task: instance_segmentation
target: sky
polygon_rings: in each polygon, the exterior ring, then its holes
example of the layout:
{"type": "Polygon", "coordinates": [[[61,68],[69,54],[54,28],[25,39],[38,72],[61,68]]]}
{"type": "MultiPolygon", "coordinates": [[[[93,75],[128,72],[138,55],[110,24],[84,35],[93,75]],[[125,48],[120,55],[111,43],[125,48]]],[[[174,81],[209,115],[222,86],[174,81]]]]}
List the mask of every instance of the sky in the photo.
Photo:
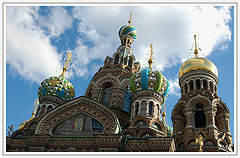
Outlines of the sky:
{"type": "Polygon", "coordinates": [[[62,72],[62,68],[64,64],[64,58],[67,51],[72,51],[72,62],[65,77],[73,84],[75,91],[77,97],[84,95],[88,85],[93,76],[103,64],[103,62],[106,56],[112,56],[116,51],[120,44],[120,40],[118,36],[118,32],[121,26],[127,24],[131,10],[133,14],[132,19],[132,24],[137,30],[138,34],[137,39],[133,42],[132,47],[136,60],[141,62],[143,68],[147,66],[147,61],[150,52],[150,48],[149,44],[153,44],[154,52],[154,62],[153,69],[157,70],[164,74],[169,81],[171,86],[169,95],[166,101],[167,122],[172,126],[171,117],[171,112],[174,106],[180,98],[180,89],[178,83],[178,71],[182,63],[188,59],[194,57],[192,50],[194,42],[193,36],[196,34],[198,44],[201,49],[199,56],[208,58],[217,66],[219,83],[218,86],[218,94],[228,107],[231,115],[230,124],[231,133],[234,137],[234,23],[234,16],[233,7],[229,6],[197,5],[199,6],[187,5],[149,5],[140,6],[63,6],[59,7],[35,6],[31,7],[15,6],[7,6],[6,11],[6,124],[8,126],[13,124],[16,131],[20,123],[30,118],[33,108],[33,104],[37,96],[38,88],[43,80],[52,76],[59,76],[62,72]]]}

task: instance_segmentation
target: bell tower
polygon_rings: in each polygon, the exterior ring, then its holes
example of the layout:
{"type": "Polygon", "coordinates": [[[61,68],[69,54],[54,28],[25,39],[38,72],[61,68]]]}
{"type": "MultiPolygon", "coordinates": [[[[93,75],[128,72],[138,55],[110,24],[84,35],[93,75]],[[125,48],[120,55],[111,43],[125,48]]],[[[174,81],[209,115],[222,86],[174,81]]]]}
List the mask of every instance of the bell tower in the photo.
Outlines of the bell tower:
{"type": "Polygon", "coordinates": [[[123,25],[120,29],[118,33],[121,41],[121,44],[113,55],[113,57],[107,56],[104,61],[104,64],[93,77],[84,95],[101,103],[115,113],[118,118],[122,128],[126,127],[129,121],[130,115],[131,95],[128,89],[129,79],[133,73],[140,71],[140,63],[135,61],[135,57],[132,50],[131,46],[133,42],[137,37],[137,33],[136,29],[132,24],[132,12],[130,12],[130,18],[127,25],[123,25]]]}
{"type": "Polygon", "coordinates": [[[199,146],[194,142],[199,135],[203,136],[203,145],[202,150],[207,152],[214,151],[233,151],[232,134],[231,136],[229,122],[230,117],[230,113],[228,108],[218,95],[217,93],[218,75],[218,71],[215,65],[209,60],[207,58],[199,57],[198,53],[200,49],[197,44],[196,35],[194,36],[195,44],[195,49],[194,51],[195,57],[189,59],[183,63],[179,70],[179,85],[181,89],[181,97],[175,106],[172,112],[171,117],[173,124],[173,133],[176,140],[176,145],[177,151],[199,151],[199,146]]]}

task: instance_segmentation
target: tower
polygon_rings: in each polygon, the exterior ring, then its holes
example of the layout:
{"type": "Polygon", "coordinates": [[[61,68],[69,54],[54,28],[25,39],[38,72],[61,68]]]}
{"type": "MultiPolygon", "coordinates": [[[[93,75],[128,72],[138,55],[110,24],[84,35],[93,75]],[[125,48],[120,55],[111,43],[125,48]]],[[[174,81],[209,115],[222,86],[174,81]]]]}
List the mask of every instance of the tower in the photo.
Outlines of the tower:
{"type": "Polygon", "coordinates": [[[104,61],[104,66],[99,69],[92,79],[84,95],[92,99],[101,103],[110,109],[115,113],[118,118],[122,128],[126,127],[129,121],[130,116],[130,112],[131,96],[128,90],[129,79],[133,73],[139,71],[140,67],[140,63],[135,62],[135,57],[132,50],[131,46],[133,42],[136,38],[137,34],[136,28],[133,26],[131,24],[132,13],[130,13],[130,19],[127,25],[122,26],[119,31],[119,35],[121,42],[121,44],[113,55],[113,57],[107,56],[104,61]]]}
{"type": "Polygon", "coordinates": [[[203,137],[203,151],[233,151],[232,137],[229,125],[230,113],[228,108],[218,95],[217,93],[218,75],[218,71],[216,66],[211,61],[206,58],[200,57],[198,56],[198,52],[199,48],[196,41],[196,35],[194,36],[195,42],[195,49],[194,51],[195,57],[189,59],[183,63],[179,70],[179,85],[181,89],[181,97],[175,106],[172,112],[171,117],[173,124],[174,133],[173,133],[176,140],[176,145],[177,151],[199,151],[199,146],[195,143],[195,139],[200,135],[204,136],[203,137]]]}
{"type": "Polygon", "coordinates": [[[151,53],[150,58],[148,61],[150,67],[139,72],[133,74],[130,79],[130,91],[132,95],[131,115],[130,126],[122,132],[124,136],[130,139],[145,139],[153,137],[165,137],[170,136],[170,128],[166,124],[164,119],[165,115],[165,111],[163,114],[163,119],[161,120],[162,107],[168,94],[170,85],[165,76],[161,72],[152,70],[152,66],[153,60],[152,62],[153,48],[150,44],[151,49],[151,53]]]}

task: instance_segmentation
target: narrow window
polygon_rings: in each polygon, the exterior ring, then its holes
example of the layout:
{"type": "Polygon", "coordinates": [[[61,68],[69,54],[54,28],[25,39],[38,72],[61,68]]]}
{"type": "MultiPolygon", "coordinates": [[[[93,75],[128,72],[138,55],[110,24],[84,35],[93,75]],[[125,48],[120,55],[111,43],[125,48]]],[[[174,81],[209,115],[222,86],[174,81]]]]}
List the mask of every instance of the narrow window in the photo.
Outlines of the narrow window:
{"type": "Polygon", "coordinates": [[[124,101],[122,109],[127,112],[130,112],[131,99],[131,95],[129,91],[127,90],[124,97],[124,101]]]}
{"type": "Polygon", "coordinates": [[[193,83],[192,79],[189,83],[189,90],[192,91],[193,89],[193,83]]]}
{"type": "Polygon", "coordinates": [[[135,105],[135,116],[138,115],[139,108],[139,104],[138,101],[135,105]]]}
{"type": "Polygon", "coordinates": [[[132,67],[132,58],[130,56],[128,63],[129,66],[132,67]]]}
{"type": "Polygon", "coordinates": [[[199,104],[196,106],[195,117],[195,128],[206,128],[206,117],[205,116],[203,106],[202,108],[201,104],[199,104]]]}
{"type": "Polygon", "coordinates": [[[150,115],[152,114],[153,104],[153,102],[150,102],[149,105],[149,111],[148,111],[150,115]]]}
{"type": "Polygon", "coordinates": [[[205,80],[203,80],[203,86],[204,90],[207,90],[207,81],[205,80]]]}
{"type": "Polygon", "coordinates": [[[106,106],[109,106],[110,104],[112,89],[112,85],[108,84],[109,85],[104,86],[103,92],[102,103],[103,104],[106,106]]]}
{"type": "Polygon", "coordinates": [[[196,85],[198,90],[200,89],[200,80],[198,78],[196,81],[196,85]]]}

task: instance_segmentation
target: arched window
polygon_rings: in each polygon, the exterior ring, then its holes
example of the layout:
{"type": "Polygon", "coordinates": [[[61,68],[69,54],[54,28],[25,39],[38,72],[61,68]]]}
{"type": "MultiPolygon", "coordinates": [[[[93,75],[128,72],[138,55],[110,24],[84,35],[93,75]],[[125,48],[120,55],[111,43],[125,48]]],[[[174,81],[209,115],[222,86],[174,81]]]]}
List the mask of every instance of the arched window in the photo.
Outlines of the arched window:
{"type": "Polygon", "coordinates": [[[152,101],[150,101],[149,104],[149,109],[148,113],[151,115],[152,115],[153,105],[154,105],[152,101]]]}
{"type": "Polygon", "coordinates": [[[127,112],[130,112],[131,99],[131,95],[129,91],[127,90],[124,97],[124,101],[122,109],[127,112]]]}
{"type": "Polygon", "coordinates": [[[138,115],[139,108],[139,104],[138,101],[135,105],[135,116],[138,115]]]}
{"type": "Polygon", "coordinates": [[[119,55],[116,55],[115,59],[114,64],[118,64],[119,62],[119,55]]]}
{"type": "Polygon", "coordinates": [[[112,85],[111,84],[107,84],[106,86],[105,84],[103,91],[102,104],[107,105],[105,106],[109,106],[111,98],[112,89],[112,85]]]}
{"type": "Polygon", "coordinates": [[[200,87],[200,80],[198,78],[196,81],[196,86],[198,87],[196,87],[199,91],[200,87]]]}
{"type": "Polygon", "coordinates": [[[125,57],[124,60],[124,65],[127,65],[127,57],[125,57]]]}
{"type": "Polygon", "coordinates": [[[210,80],[210,90],[213,91],[213,84],[210,80]]]}
{"type": "Polygon", "coordinates": [[[206,128],[206,118],[204,112],[204,110],[202,104],[198,104],[194,107],[196,107],[195,116],[195,128],[206,128]]]}
{"type": "Polygon", "coordinates": [[[193,89],[193,83],[192,79],[189,83],[189,90],[192,91],[193,89]]]}
{"type": "Polygon", "coordinates": [[[204,90],[207,90],[207,80],[203,80],[203,86],[204,90]]]}
{"type": "Polygon", "coordinates": [[[185,84],[185,92],[189,91],[188,90],[188,87],[186,82],[185,84]]]}
{"type": "Polygon", "coordinates": [[[47,109],[47,112],[51,111],[53,107],[51,106],[53,105],[49,105],[47,109]]]}
{"type": "Polygon", "coordinates": [[[128,61],[128,64],[131,68],[132,66],[132,58],[130,57],[128,61]]]}

